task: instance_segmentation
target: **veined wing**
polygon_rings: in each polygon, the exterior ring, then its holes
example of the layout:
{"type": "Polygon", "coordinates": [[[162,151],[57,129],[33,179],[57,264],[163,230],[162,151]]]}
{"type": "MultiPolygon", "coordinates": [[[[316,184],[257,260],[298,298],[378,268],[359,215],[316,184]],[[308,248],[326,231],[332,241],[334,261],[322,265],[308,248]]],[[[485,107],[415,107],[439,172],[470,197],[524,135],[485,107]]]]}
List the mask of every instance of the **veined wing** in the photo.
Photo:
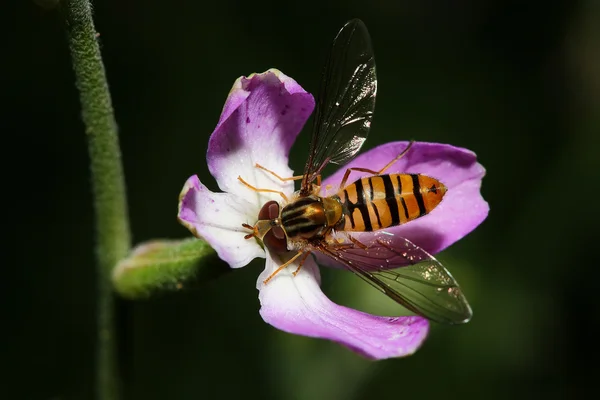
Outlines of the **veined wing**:
{"type": "Polygon", "coordinates": [[[320,251],[337,261],[397,302],[417,314],[436,322],[451,324],[467,323],[472,316],[472,311],[456,280],[433,256],[407,239],[381,232],[374,235],[373,239],[366,243],[354,241],[334,246],[323,244],[314,246],[320,251]]]}
{"type": "Polygon", "coordinates": [[[301,190],[304,194],[310,192],[310,185],[328,162],[343,164],[352,159],[362,146],[369,132],[374,110],[377,84],[374,57],[369,33],[363,22],[358,19],[353,19],[344,25],[334,40],[329,57],[324,69],[318,94],[308,161],[305,167],[301,190]]]}

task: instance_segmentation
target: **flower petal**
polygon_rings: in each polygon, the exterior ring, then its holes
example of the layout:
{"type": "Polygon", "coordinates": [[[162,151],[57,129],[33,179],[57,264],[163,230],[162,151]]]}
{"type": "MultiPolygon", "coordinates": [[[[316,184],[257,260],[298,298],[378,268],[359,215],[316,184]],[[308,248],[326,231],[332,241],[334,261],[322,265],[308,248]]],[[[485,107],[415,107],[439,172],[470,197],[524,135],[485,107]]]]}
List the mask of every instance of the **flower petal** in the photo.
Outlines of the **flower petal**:
{"type": "MultiPolygon", "coordinates": [[[[466,149],[443,144],[416,142],[403,158],[394,164],[386,173],[421,173],[438,179],[449,188],[441,203],[428,215],[403,225],[384,229],[386,231],[408,239],[431,253],[438,253],[466,235],[481,223],[488,216],[489,206],[480,193],[481,182],[486,170],[478,163],[474,153],[466,149]]],[[[359,167],[377,170],[383,167],[406,148],[409,142],[393,142],[382,145],[364,153],[324,181],[324,185],[332,184],[336,191],[346,169],[350,167],[359,167]]],[[[362,172],[352,172],[349,182],[353,182],[359,178],[370,174],[362,172]]],[[[324,264],[332,265],[321,255],[318,260],[323,259],[324,264]]],[[[360,240],[360,236],[368,233],[354,235],[360,240]]]]}
{"type": "Polygon", "coordinates": [[[198,177],[194,175],[188,179],[181,193],[180,198],[178,217],[179,221],[191,231],[194,235],[207,241],[217,252],[220,258],[228,263],[233,268],[243,267],[256,257],[265,257],[265,252],[255,240],[247,240],[243,237],[248,232],[240,225],[244,223],[253,224],[259,211],[256,206],[237,196],[226,193],[214,193],[209,190],[199,181],[198,177]]]}
{"type": "Polygon", "coordinates": [[[369,358],[378,359],[406,356],[415,352],[427,336],[429,325],[426,319],[414,316],[402,317],[383,317],[371,315],[335,304],[326,297],[319,287],[320,276],[318,268],[311,257],[306,260],[300,272],[295,277],[291,274],[298,266],[293,264],[280,272],[265,285],[263,281],[280,265],[267,254],[266,268],[259,278],[257,284],[261,305],[260,314],[266,322],[281,330],[291,333],[313,337],[328,339],[339,343],[369,358]]]}
{"type": "MultiPolygon", "coordinates": [[[[277,70],[271,69],[264,73],[239,78],[234,84],[226,102],[218,124],[209,141],[207,156],[208,167],[222,191],[248,198],[250,190],[237,180],[238,175],[255,187],[280,190],[290,195],[293,190],[293,182],[284,183],[271,175],[255,167],[256,162],[283,177],[292,177],[292,171],[288,166],[288,155],[291,147],[314,107],[314,98],[292,79],[277,70]]],[[[256,202],[261,205],[266,201],[256,193],[256,202]]],[[[280,199],[275,195],[266,195],[267,198],[280,199]]]]}

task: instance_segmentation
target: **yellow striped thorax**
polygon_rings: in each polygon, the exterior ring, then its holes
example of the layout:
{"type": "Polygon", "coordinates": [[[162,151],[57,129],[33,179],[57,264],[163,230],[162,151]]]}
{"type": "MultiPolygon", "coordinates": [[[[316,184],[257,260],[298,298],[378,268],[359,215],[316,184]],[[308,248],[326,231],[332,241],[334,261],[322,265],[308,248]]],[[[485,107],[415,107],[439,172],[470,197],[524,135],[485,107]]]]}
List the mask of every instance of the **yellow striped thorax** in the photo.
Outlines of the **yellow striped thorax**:
{"type": "Polygon", "coordinates": [[[307,196],[301,197],[296,200],[291,202],[284,207],[281,212],[281,224],[284,228],[289,239],[297,238],[308,239],[323,235],[329,230],[336,227],[343,219],[343,212],[342,205],[337,196],[329,197],[322,197],[314,194],[307,196]]]}

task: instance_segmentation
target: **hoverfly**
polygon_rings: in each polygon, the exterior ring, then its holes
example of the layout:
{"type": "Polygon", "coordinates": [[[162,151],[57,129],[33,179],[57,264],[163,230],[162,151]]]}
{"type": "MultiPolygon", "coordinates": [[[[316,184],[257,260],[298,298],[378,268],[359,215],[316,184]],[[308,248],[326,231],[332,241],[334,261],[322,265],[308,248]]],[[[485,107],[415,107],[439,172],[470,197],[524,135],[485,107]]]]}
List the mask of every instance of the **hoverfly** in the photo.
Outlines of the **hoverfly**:
{"type": "MultiPolygon", "coordinates": [[[[376,171],[364,168],[347,168],[336,195],[321,196],[321,172],[328,163],[345,164],[358,153],[368,134],[374,110],[377,84],[374,58],[369,34],[362,20],[355,19],[346,23],[335,38],[323,74],[317,101],[309,155],[303,175],[285,179],[258,164],[255,166],[283,181],[301,180],[301,187],[290,200],[280,191],[285,203],[269,201],[261,208],[256,225],[241,224],[252,232],[245,239],[258,238],[272,253],[280,255],[290,252],[296,253],[264,281],[265,284],[284,268],[299,258],[299,266],[293,274],[296,275],[311,252],[320,252],[341,264],[397,302],[415,313],[434,321],[452,324],[468,322],[472,312],[455,279],[433,256],[407,239],[398,237],[384,231],[387,227],[397,226],[427,215],[440,203],[447,189],[442,183],[431,177],[419,174],[385,174],[386,170],[408,152],[412,144],[380,170],[376,171]],[[352,170],[372,174],[346,185],[352,170]],[[368,240],[358,240],[347,232],[370,232],[368,240]]],[[[278,192],[273,190],[253,187],[238,176],[243,184],[256,192],[278,192]]]]}

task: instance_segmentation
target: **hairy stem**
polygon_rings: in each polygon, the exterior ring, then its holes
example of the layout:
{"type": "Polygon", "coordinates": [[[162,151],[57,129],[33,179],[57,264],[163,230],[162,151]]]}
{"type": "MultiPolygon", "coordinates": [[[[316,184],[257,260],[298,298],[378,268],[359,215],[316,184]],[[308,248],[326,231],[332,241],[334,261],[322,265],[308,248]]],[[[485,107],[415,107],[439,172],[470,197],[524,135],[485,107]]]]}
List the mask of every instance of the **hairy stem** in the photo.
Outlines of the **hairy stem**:
{"type": "Polygon", "coordinates": [[[92,17],[92,8],[89,0],[68,0],[63,3],[73,67],[79,92],[83,119],[88,140],[95,211],[96,235],[97,317],[96,376],[96,395],[99,400],[118,399],[120,394],[115,327],[115,300],[111,285],[111,271],[118,261],[126,256],[130,248],[130,237],[125,188],[117,130],[103,64],[92,17]]]}

